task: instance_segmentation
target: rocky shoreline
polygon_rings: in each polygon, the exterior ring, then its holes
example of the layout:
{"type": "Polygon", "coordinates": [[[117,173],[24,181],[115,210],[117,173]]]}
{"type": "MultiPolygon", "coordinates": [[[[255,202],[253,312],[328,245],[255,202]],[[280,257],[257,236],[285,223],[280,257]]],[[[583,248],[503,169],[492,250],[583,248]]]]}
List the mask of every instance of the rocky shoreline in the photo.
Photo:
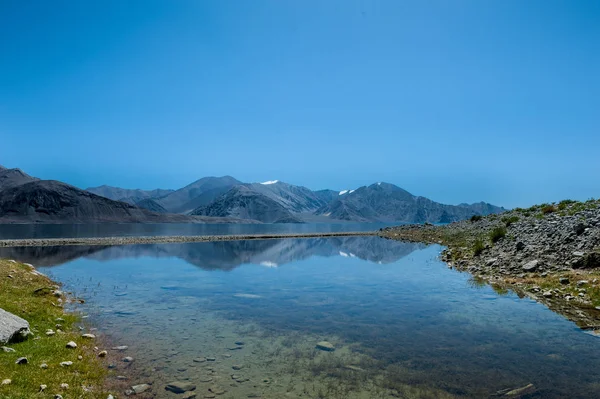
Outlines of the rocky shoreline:
{"type": "Polygon", "coordinates": [[[379,235],[391,239],[441,244],[447,247],[440,257],[452,268],[471,273],[476,280],[489,283],[500,293],[508,289],[515,291],[519,296],[526,296],[544,304],[554,311],[574,322],[582,329],[600,332],[600,200],[590,200],[586,202],[564,201],[557,204],[544,204],[525,209],[518,208],[505,213],[453,223],[445,226],[423,225],[410,225],[382,229],[379,235]]]}
{"type": "Polygon", "coordinates": [[[27,247],[34,246],[38,247],[51,246],[69,246],[78,245],[95,246],[118,245],[143,244],[184,243],[200,242],[223,241],[256,240],[278,239],[301,238],[347,237],[350,236],[371,236],[378,235],[378,232],[333,232],[311,233],[256,234],[234,235],[174,236],[143,236],[121,237],[57,238],[23,239],[10,239],[0,240],[0,247],[27,247]]]}

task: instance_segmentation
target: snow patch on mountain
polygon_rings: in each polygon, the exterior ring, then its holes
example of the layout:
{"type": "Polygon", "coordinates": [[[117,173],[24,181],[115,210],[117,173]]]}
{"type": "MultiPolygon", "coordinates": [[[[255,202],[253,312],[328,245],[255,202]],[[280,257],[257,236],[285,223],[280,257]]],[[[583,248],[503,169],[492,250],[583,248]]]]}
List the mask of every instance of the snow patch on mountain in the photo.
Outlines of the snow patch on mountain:
{"type": "Polygon", "coordinates": [[[260,183],[260,184],[267,185],[275,184],[279,182],[278,180],[270,180],[272,181],[268,181],[260,183]]]}

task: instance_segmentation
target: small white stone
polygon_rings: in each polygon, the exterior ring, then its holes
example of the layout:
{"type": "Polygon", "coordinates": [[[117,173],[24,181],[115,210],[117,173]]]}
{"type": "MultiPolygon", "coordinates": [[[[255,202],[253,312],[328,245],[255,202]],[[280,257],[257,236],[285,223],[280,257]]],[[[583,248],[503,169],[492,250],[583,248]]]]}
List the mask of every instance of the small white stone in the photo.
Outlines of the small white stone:
{"type": "Polygon", "coordinates": [[[60,365],[64,367],[67,367],[72,365],[74,363],[71,361],[63,361],[65,362],[61,362],[60,365]]]}
{"type": "Polygon", "coordinates": [[[12,381],[9,379],[4,379],[1,383],[0,385],[7,385],[11,384],[12,381]]]}
{"type": "Polygon", "coordinates": [[[40,386],[40,392],[43,392],[47,387],[47,385],[43,384],[41,385],[40,386]]]}
{"type": "Polygon", "coordinates": [[[83,358],[80,354],[78,357],[78,360],[82,360],[83,358]]]}
{"type": "Polygon", "coordinates": [[[61,389],[65,390],[69,388],[69,384],[65,383],[61,383],[60,386],[61,389]]]}
{"type": "Polygon", "coordinates": [[[48,366],[46,363],[42,363],[40,366],[40,368],[45,369],[49,368],[48,367],[48,366]]]}
{"type": "Polygon", "coordinates": [[[72,348],[71,349],[77,348],[77,344],[73,341],[71,341],[66,344],[67,349],[68,348],[72,348]]]}
{"type": "Polygon", "coordinates": [[[94,334],[84,334],[83,333],[82,338],[92,339],[95,339],[96,338],[94,334]]]}

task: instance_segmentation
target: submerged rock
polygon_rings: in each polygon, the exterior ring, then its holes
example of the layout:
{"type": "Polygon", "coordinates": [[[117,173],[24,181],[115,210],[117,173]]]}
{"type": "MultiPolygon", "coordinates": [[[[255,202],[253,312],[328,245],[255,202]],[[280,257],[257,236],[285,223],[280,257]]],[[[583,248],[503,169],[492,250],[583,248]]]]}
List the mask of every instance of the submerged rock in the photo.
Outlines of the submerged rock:
{"type": "Polygon", "coordinates": [[[517,398],[524,395],[529,394],[530,394],[536,391],[536,387],[531,383],[527,385],[520,388],[515,389],[511,390],[504,394],[505,397],[513,397],[517,398]]]}
{"type": "Polygon", "coordinates": [[[333,351],[335,350],[335,346],[329,342],[327,341],[321,341],[316,344],[316,349],[322,350],[325,351],[333,351]]]}
{"type": "Polygon", "coordinates": [[[131,388],[135,394],[139,394],[145,392],[150,389],[150,385],[146,384],[138,384],[140,385],[135,385],[131,387],[131,388]]]}
{"type": "Polygon", "coordinates": [[[175,393],[184,393],[190,391],[192,391],[196,389],[196,385],[186,381],[175,381],[166,385],[165,389],[168,391],[175,393]]]}
{"type": "Polygon", "coordinates": [[[15,315],[0,308],[0,343],[4,344],[16,341],[19,341],[25,338],[30,334],[29,323],[25,320],[15,315]]]}

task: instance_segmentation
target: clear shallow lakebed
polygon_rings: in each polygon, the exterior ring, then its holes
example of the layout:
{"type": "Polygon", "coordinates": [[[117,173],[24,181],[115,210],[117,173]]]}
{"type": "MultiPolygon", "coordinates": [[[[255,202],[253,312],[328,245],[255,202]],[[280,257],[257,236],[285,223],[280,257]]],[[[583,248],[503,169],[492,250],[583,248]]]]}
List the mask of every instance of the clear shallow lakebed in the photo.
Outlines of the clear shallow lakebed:
{"type": "Polygon", "coordinates": [[[436,259],[442,247],[392,241],[374,237],[339,238],[88,247],[3,248],[0,256],[29,261],[87,302],[81,307],[93,325],[116,344],[129,346],[126,354],[135,358],[133,364],[115,362],[117,373],[130,377],[131,384],[153,383],[149,397],[174,398],[179,396],[164,390],[166,384],[175,380],[188,380],[197,386],[198,397],[242,398],[251,397],[274,398],[401,398],[492,397],[497,391],[535,384],[536,392],[522,397],[539,398],[600,398],[600,339],[579,330],[576,326],[538,303],[474,283],[468,274],[455,272],[436,259]],[[325,340],[335,345],[336,351],[326,352],[314,348],[317,342],[325,340]]]}

